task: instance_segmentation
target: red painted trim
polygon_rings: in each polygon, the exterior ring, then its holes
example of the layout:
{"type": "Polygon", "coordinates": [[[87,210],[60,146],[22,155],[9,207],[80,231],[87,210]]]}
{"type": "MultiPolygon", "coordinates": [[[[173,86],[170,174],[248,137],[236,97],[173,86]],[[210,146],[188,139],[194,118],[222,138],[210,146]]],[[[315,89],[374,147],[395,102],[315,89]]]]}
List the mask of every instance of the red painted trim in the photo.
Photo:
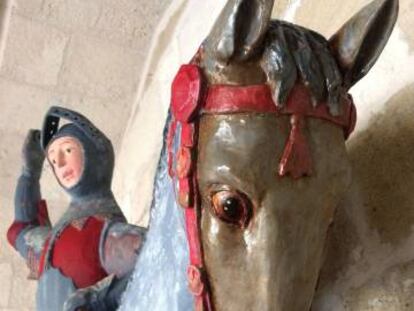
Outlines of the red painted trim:
{"type": "Polygon", "coordinates": [[[342,97],[342,102],[340,106],[343,110],[341,111],[339,116],[333,116],[330,112],[327,103],[320,103],[314,108],[311,102],[311,94],[307,87],[303,85],[296,85],[289,96],[287,104],[278,111],[282,114],[298,115],[326,120],[344,128],[346,138],[350,133],[355,125],[354,121],[350,116],[350,111],[356,111],[352,100],[349,96],[342,97]]]}
{"type": "Polygon", "coordinates": [[[202,112],[208,114],[242,113],[245,112],[268,113],[275,113],[279,115],[290,115],[294,114],[309,117],[324,119],[344,128],[345,134],[347,138],[354,128],[356,119],[356,111],[351,97],[347,97],[343,98],[344,105],[340,105],[345,109],[339,116],[333,116],[329,111],[327,103],[320,103],[314,108],[311,102],[311,96],[309,91],[304,85],[296,85],[291,92],[285,105],[277,105],[273,100],[269,86],[265,84],[261,85],[243,86],[219,85],[214,85],[209,87],[206,100],[202,112]]]}
{"type": "Polygon", "coordinates": [[[181,146],[178,151],[177,156],[176,171],[178,178],[183,179],[189,177],[191,173],[192,167],[192,162],[191,150],[189,147],[181,146]]]}
{"type": "Polygon", "coordinates": [[[28,279],[37,280],[39,277],[39,260],[35,253],[34,249],[31,247],[29,247],[28,250],[26,262],[30,272],[28,278],[28,279]]]}
{"type": "Polygon", "coordinates": [[[37,217],[38,221],[41,226],[50,226],[51,223],[50,220],[47,207],[47,204],[45,200],[40,200],[38,206],[38,213],[37,217]]]}
{"type": "Polygon", "coordinates": [[[16,241],[19,235],[25,228],[31,224],[31,223],[15,221],[9,228],[7,232],[7,239],[10,245],[14,247],[16,250],[16,241]]]}
{"type": "Polygon", "coordinates": [[[174,177],[173,162],[174,164],[173,144],[174,139],[176,131],[177,122],[175,120],[171,120],[167,136],[167,149],[168,155],[167,153],[168,171],[170,178],[174,177]]]}
{"type": "Polygon", "coordinates": [[[44,246],[42,250],[39,262],[39,277],[43,274],[45,265],[46,255],[49,246],[50,240],[50,235],[46,240],[44,244],[44,246]]]}
{"type": "Polygon", "coordinates": [[[183,123],[189,123],[197,114],[199,109],[202,96],[203,86],[203,81],[201,77],[201,72],[199,67],[194,65],[182,65],[172,83],[171,108],[172,112],[176,120],[183,123]]]}
{"type": "Polygon", "coordinates": [[[181,145],[187,147],[194,147],[195,145],[195,128],[194,124],[191,124],[185,123],[180,125],[182,126],[181,130],[181,145]]]}
{"type": "Polygon", "coordinates": [[[187,277],[189,284],[189,289],[191,293],[195,296],[200,296],[202,295],[205,288],[202,278],[202,273],[200,269],[196,266],[190,264],[187,270],[187,277]]]}
{"type": "MultiPolygon", "coordinates": [[[[9,244],[15,248],[16,248],[16,241],[20,232],[30,225],[37,225],[35,221],[31,222],[24,222],[14,221],[12,225],[9,228],[7,232],[7,237],[9,244]]],[[[46,202],[45,200],[41,200],[38,205],[37,220],[39,225],[41,226],[45,226],[50,225],[50,222],[48,214],[46,202]]]]}
{"type": "Polygon", "coordinates": [[[186,208],[185,211],[185,215],[188,241],[190,253],[190,263],[195,266],[200,267],[202,266],[201,246],[200,245],[198,227],[198,221],[195,208],[186,208]]]}
{"type": "Polygon", "coordinates": [[[270,88],[266,85],[239,86],[223,85],[213,85],[208,88],[206,101],[203,107],[203,113],[213,114],[243,112],[256,112],[260,113],[273,112],[278,112],[271,96],[270,88]]]}
{"type": "Polygon", "coordinates": [[[291,131],[279,164],[279,176],[284,176],[289,175],[296,179],[306,176],[310,176],[312,172],[312,162],[311,153],[306,138],[303,133],[304,121],[304,116],[292,115],[291,118],[291,131]]]}
{"type": "Polygon", "coordinates": [[[347,110],[346,113],[348,117],[348,127],[345,135],[346,140],[354,130],[356,125],[357,117],[357,111],[353,101],[352,95],[351,94],[347,94],[347,99],[349,103],[346,107],[347,110]]]}
{"type": "Polygon", "coordinates": [[[183,208],[189,208],[193,206],[194,199],[193,196],[194,194],[192,185],[189,177],[188,177],[177,180],[179,185],[178,188],[178,200],[180,204],[183,208]]]}

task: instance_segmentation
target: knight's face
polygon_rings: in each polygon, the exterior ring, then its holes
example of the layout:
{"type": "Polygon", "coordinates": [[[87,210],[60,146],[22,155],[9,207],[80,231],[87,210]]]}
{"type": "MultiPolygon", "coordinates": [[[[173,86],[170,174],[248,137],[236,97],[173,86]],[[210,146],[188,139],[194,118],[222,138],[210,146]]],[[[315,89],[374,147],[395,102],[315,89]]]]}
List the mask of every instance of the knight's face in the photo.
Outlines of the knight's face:
{"type": "Polygon", "coordinates": [[[269,114],[208,115],[201,117],[198,162],[198,178],[202,202],[201,231],[205,262],[212,291],[213,302],[217,311],[254,310],[278,310],[301,311],[309,309],[321,265],[323,249],[328,228],[333,216],[335,208],[343,196],[349,182],[349,168],[342,129],[331,123],[317,119],[307,119],[306,135],[312,155],[313,175],[295,180],[288,176],[278,177],[278,165],[290,131],[289,116],[279,117],[269,114]]]}
{"type": "Polygon", "coordinates": [[[61,137],[53,141],[47,149],[47,158],[53,169],[55,175],[60,184],[64,187],[68,189],[76,185],[79,181],[82,175],[84,164],[84,158],[82,146],[78,139],[66,135],[65,137],[61,137]]]}

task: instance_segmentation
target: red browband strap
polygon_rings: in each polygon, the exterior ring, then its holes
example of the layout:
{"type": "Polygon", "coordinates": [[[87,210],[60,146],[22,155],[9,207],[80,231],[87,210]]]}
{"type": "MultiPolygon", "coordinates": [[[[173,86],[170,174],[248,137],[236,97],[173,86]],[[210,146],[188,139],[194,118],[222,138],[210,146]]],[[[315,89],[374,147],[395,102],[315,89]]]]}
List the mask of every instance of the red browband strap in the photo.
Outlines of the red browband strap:
{"type": "Polygon", "coordinates": [[[278,115],[297,115],[305,117],[311,117],[326,120],[338,125],[344,129],[346,139],[354,129],[356,118],[355,109],[352,99],[348,93],[341,106],[343,110],[339,116],[333,116],[329,111],[327,103],[320,103],[314,108],[311,103],[311,97],[308,89],[302,85],[296,85],[291,92],[286,105],[279,105],[274,102],[268,85],[262,85],[243,86],[213,85],[208,88],[205,104],[204,104],[201,112],[211,114],[240,113],[244,112],[259,113],[274,113],[278,115]]]}
{"type": "Polygon", "coordinates": [[[171,177],[175,176],[178,181],[178,202],[185,210],[186,228],[190,254],[190,265],[187,272],[190,290],[195,298],[195,311],[212,311],[213,309],[207,277],[204,267],[200,237],[199,221],[200,217],[200,200],[196,175],[198,131],[200,114],[262,113],[270,113],[290,116],[291,130],[279,163],[279,176],[289,175],[296,178],[310,175],[312,171],[311,153],[303,130],[306,125],[306,118],[316,118],[326,120],[343,128],[346,139],[353,130],[356,122],[356,111],[350,95],[343,96],[340,108],[342,110],[338,116],[333,116],[329,111],[327,103],[319,103],[316,107],[312,106],[310,93],[306,87],[299,84],[294,87],[285,105],[276,105],[272,98],[270,88],[266,85],[239,86],[219,85],[208,86],[202,75],[200,68],[196,65],[182,65],[172,84],[171,107],[172,118],[167,141],[168,153],[169,173],[171,177]],[[173,143],[178,123],[181,129],[179,150],[174,153],[173,143]]]}

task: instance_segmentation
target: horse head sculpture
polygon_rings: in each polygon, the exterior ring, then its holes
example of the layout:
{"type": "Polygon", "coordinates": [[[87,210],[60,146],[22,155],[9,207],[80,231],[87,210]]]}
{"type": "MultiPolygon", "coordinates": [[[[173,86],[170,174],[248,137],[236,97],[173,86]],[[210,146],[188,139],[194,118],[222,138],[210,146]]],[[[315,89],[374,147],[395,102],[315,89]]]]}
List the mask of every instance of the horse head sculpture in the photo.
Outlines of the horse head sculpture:
{"type": "MultiPolygon", "coordinates": [[[[386,44],[396,20],[399,0],[375,0],[354,16],[329,40],[310,30],[286,22],[270,19],[274,0],[229,0],[212,30],[189,65],[182,65],[173,83],[168,136],[160,167],[169,171],[176,200],[183,209],[188,245],[189,267],[187,272],[190,290],[194,297],[195,309],[204,311],[263,310],[303,311],[310,309],[318,278],[326,236],[336,208],[344,196],[351,181],[350,167],[346,154],[345,141],[355,127],[356,111],[348,90],[371,69],[386,44]]],[[[171,305],[168,310],[184,310],[171,305]]],[[[146,248],[151,253],[149,242],[146,248]]]]}

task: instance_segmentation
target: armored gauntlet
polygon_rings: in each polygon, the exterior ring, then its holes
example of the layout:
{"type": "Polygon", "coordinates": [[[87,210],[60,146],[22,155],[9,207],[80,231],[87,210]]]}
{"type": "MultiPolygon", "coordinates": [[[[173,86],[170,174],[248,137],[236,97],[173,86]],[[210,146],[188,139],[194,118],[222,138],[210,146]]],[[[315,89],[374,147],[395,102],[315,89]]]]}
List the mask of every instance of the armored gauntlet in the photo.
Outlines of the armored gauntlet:
{"type": "Polygon", "coordinates": [[[44,158],[44,154],[40,144],[40,132],[37,130],[30,130],[25,140],[22,151],[23,164],[22,173],[18,180],[15,196],[15,220],[22,222],[32,222],[37,220],[38,210],[38,206],[41,199],[39,178],[40,179],[44,158]]]}
{"type": "Polygon", "coordinates": [[[29,130],[23,146],[22,152],[23,160],[23,175],[31,177],[35,179],[39,179],[41,174],[42,169],[45,156],[40,143],[40,130],[29,130]]]}

